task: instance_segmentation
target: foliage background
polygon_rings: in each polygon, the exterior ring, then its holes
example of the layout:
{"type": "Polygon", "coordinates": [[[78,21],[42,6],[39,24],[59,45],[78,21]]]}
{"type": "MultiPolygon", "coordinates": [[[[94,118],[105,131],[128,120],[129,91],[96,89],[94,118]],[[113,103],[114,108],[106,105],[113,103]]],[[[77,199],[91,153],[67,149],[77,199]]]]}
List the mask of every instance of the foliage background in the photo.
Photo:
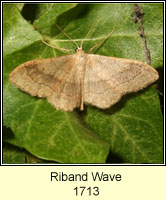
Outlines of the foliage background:
{"type": "MultiPolygon", "coordinates": [[[[71,49],[74,54],[76,46],[64,36],[55,26],[55,22],[73,39],[79,44],[90,29],[90,36],[85,39],[83,47],[86,53],[95,44],[99,41],[104,38],[114,29],[112,36],[93,52],[102,55],[135,59],[145,62],[145,54],[142,42],[138,32],[138,24],[134,23],[133,16],[134,4],[130,3],[85,4],[30,4],[26,5],[22,4],[13,4],[3,4],[3,96],[3,123],[4,127],[3,132],[3,163],[54,163],[58,162],[63,163],[163,163],[163,131],[161,107],[158,95],[155,88],[151,86],[140,92],[124,96],[121,101],[107,110],[101,110],[87,105],[83,113],[76,109],[74,112],[64,112],[55,110],[45,99],[36,98],[22,92],[10,83],[8,78],[11,71],[20,64],[33,59],[46,58],[60,56],[66,53],[51,48],[42,43],[41,39],[46,39],[55,46],[71,49]]],[[[162,3],[153,4],[147,3],[141,4],[144,13],[143,24],[149,50],[151,54],[151,65],[156,68],[163,67],[163,7],[162,3]]]]}

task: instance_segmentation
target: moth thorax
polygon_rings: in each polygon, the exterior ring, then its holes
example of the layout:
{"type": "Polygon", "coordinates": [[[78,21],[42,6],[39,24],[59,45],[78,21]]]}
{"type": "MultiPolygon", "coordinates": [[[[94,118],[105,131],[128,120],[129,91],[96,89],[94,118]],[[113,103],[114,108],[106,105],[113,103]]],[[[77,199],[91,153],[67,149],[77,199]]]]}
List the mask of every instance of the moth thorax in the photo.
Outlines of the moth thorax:
{"type": "Polygon", "coordinates": [[[80,73],[84,73],[85,71],[87,60],[87,55],[82,49],[78,49],[76,53],[76,65],[79,72],[80,73]]]}

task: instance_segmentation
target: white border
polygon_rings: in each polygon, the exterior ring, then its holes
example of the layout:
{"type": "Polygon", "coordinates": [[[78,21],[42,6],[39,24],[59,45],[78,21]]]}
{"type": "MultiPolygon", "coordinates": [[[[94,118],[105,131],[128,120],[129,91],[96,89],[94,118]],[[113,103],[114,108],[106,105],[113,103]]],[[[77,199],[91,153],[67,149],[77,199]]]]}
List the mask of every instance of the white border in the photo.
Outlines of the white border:
{"type": "MultiPolygon", "coordinates": [[[[163,141],[164,145],[164,157],[163,164],[106,164],[108,163],[102,164],[55,164],[57,163],[53,164],[2,164],[3,161],[2,160],[3,157],[2,152],[2,129],[3,125],[2,122],[3,112],[1,108],[1,160],[1,161],[0,165],[5,166],[106,166],[104,167],[111,166],[165,166],[165,124],[165,70],[164,70],[164,112],[164,137],[163,141]]],[[[164,59],[165,57],[165,1],[123,1],[80,1],[82,2],[76,1],[13,1],[1,1],[1,42],[3,38],[2,32],[3,28],[2,29],[3,20],[2,22],[3,7],[3,3],[162,3],[164,4],[163,8],[164,12],[163,15],[164,23],[164,38],[163,42],[164,48],[163,47],[164,59]]],[[[3,58],[2,51],[1,52],[1,107],[2,109],[3,107],[2,102],[3,104],[2,97],[3,97],[2,90],[3,90],[2,85],[3,64],[2,63],[3,58]]],[[[163,68],[165,69],[165,58],[164,60],[163,64],[164,64],[163,68]]],[[[3,49],[2,46],[2,41],[1,44],[1,49],[3,49]]]]}

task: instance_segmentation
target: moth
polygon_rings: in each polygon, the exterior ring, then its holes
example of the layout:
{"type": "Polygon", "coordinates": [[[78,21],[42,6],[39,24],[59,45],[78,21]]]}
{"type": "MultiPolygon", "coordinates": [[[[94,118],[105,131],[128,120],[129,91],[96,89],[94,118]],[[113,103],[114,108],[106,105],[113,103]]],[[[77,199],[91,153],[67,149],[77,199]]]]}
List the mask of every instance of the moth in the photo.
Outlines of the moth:
{"type": "Polygon", "coordinates": [[[108,108],[119,101],[123,95],[133,92],[136,92],[146,87],[157,80],[159,77],[158,72],[151,66],[145,63],[135,60],[98,55],[84,52],[82,46],[77,48],[75,55],[67,55],[54,58],[42,59],[34,60],[23,63],[12,71],[9,78],[12,83],[17,87],[28,94],[42,98],[46,98],[57,110],[72,111],[77,107],[82,111],[84,108],[84,104],[90,104],[99,108],[104,109],[108,108]]]}

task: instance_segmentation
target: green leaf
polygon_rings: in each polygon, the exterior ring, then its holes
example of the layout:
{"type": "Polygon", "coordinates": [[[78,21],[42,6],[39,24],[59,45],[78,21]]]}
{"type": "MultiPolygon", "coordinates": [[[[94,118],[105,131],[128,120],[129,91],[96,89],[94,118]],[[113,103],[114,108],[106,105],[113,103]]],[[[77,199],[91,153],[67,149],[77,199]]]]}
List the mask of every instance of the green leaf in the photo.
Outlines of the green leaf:
{"type": "Polygon", "coordinates": [[[20,149],[9,144],[5,143],[3,145],[3,164],[21,164],[25,163],[25,156],[24,152],[20,149]]]}
{"type": "MultiPolygon", "coordinates": [[[[112,154],[110,156],[113,154],[117,155],[117,162],[136,163],[162,163],[163,155],[163,141],[162,122],[162,118],[161,111],[159,105],[159,101],[158,96],[155,90],[151,86],[149,88],[134,95],[130,95],[126,96],[118,103],[106,111],[99,111],[93,108],[88,108],[86,117],[84,116],[85,121],[90,125],[93,130],[103,137],[103,133],[105,133],[104,138],[110,142],[111,150],[112,154]]],[[[109,159],[112,160],[112,158],[109,159]]]]}
{"type": "Polygon", "coordinates": [[[163,37],[162,39],[163,33],[163,15],[162,8],[163,10],[163,5],[161,4],[155,3],[157,4],[141,4],[143,9],[145,13],[144,18],[144,28],[147,40],[147,44],[151,54],[151,63],[153,67],[157,66],[157,67],[161,66],[162,68],[163,64],[163,37]],[[157,52],[156,50],[157,48],[157,52]]]}
{"type": "Polygon", "coordinates": [[[15,5],[21,12],[24,6],[24,3],[15,3],[15,5]]]}
{"type": "Polygon", "coordinates": [[[48,36],[48,31],[50,32],[52,27],[54,26],[55,28],[55,21],[58,16],[75,7],[78,4],[74,3],[64,4],[65,3],[59,4],[61,3],[53,4],[55,3],[51,4],[39,4],[38,7],[38,12],[40,15],[40,17],[34,21],[34,27],[44,34],[47,34],[48,36]]]}
{"type": "Polygon", "coordinates": [[[31,44],[36,41],[38,41],[42,39],[42,36],[36,31],[33,28],[26,20],[24,20],[20,13],[15,4],[3,4],[3,49],[3,54],[4,56],[8,55],[25,47],[31,44]]]}
{"type": "MultiPolygon", "coordinates": [[[[37,14],[38,18],[34,21],[34,25],[37,31],[32,30],[29,34],[37,34],[36,38],[27,45],[23,34],[19,36],[18,48],[10,50],[10,46],[6,47],[6,52],[8,52],[4,58],[4,69],[3,73],[4,87],[3,105],[4,111],[4,124],[12,129],[17,143],[35,156],[47,160],[57,161],[63,163],[105,163],[108,155],[107,162],[115,163],[163,163],[162,151],[163,145],[162,118],[159,99],[156,90],[151,86],[141,92],[135,94],[127,95],[118,103],[109,109],[103,110],[88,106],[83,112],[76,110],[72,113],[68,112],[58,111],[51,106],[46,100],[33,97],[21,91],[11,84],[8,79],[10,72],[20,64],[33,59],[46,58],[64,55],[64,53],[47,46],[40,41],[38,35],[41,35],[45,38],[53,45],[60,47],[71,49],[74,54],[76,48],[72,41],[65,37],[55,26],[55,22],[76,42],[80,45],[82,39],[84,40],[83,47],[86,52],[98,42],[104,39],[114,28],[114,31],[110,38],[103,43],[99,48],[92,52],[102,55],[120,57],[145,61],[146,57],[141,39],[138,30],[138,25],[133,22],[132,13],[133,15],[134,5],[125,3],[124,4],[117,3],[113,4],[65,4],[62,6],[55,4],[45,13],[41,11],[37,14]],[[89,31],[87,38],[85,37],[89,31]]],[[[162,11],[163,7],[162,3],[154,4],[142,4],[144,14],[143,23],[148,46],[151,53],[152,66],[156,68],[162,66],[163,55],[157,52],[162,52],[162,40],[163,36],[162,23],[162,11]]],[[[15,26],[10,25],[9,29],[15,29],[15,26]]],[[[19,13],[19,17],[28,24],[19,13]]],[[[12,140],[6,140],[11,144],[12,140]]]]}
{"type": "Polygon", "coordinates": [[[3,164],[30,164],[47,163],[55,163],[57,162],[52,162],[44,160],[42,160],[34,156],[26,151],[22,149],[17,147],[17,146],[9,144],[9,143],[4,142],[3,145],[3,164]]]}

